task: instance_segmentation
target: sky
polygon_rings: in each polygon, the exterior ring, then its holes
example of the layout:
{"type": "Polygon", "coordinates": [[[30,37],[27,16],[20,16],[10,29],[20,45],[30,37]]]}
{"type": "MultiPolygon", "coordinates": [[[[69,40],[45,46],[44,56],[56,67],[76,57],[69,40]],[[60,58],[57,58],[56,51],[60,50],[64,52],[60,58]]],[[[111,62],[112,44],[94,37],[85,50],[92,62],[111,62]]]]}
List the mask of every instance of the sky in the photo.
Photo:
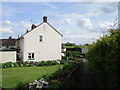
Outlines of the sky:
{"type": "Polygon", "coordinates": [[[0,33],[2,33],[2,38],[7,38],[10,36],[14,37],[12,38],[17,38],[19,34],[19,36],[20,36],[25,33],[27,29],[30,30],[32,22],[33,23],[36,25],[40,25],[38,24],[42,23],[43,16],[47,16],[48,20],[48,22],[62,34],[63,34],[62,42],[64,43],[67,42],[75,43],[81,45],[88,43],[88,44],[91,43],[95,42],[96,39],[98,39],[103,36],[103,34],[107,33],[109,28],[110,29],[111,29],[114,23],[114,22],[118,16],[118,3],[116,2],[2,2],[2,26],[0,26],[0,33]]]}

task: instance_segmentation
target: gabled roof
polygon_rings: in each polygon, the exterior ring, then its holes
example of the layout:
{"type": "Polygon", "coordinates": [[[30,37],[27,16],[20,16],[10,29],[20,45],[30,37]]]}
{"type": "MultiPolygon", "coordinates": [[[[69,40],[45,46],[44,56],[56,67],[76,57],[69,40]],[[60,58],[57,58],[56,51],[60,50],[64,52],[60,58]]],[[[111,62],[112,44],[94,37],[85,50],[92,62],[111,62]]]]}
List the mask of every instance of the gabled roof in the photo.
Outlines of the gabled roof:
{"type": "Polygon", "coordinates": [[[28,32],[22,35],[20,38],[22,37],[33,30],[38,27],[44,23],[46,23],[52,28],[59,34],[63,37],[63,35],[59,32],[51,25],[47,22],[42,22],[42,23],[38,25],[33,29],[32,29],[28,32]]]}
{"type": "Polygon", "coordinates": [[[0,46],[15,46],[16,44],[16,39],[0,39],[0,46]]]}

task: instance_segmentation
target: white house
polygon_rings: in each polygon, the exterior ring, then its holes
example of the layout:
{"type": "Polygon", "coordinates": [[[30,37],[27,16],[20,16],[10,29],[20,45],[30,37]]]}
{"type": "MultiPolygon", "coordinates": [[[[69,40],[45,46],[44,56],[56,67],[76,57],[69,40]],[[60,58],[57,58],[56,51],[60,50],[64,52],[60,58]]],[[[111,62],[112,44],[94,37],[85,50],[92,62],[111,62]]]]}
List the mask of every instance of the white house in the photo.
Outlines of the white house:
{"type": "Polygon", "coordinates": [[[52,26],[47,22],[47,18],[45,15],[43,18],[43,22],[37,26],[33,24],[32,25],[31,29],[29,32],[27,29],[27,32],[19,38],[19,45],[20,51],[19,58],[24,61],[34,61],[38,62],[44,60],[48,61],[49,60],[60,60],[61,58],[61,44],[62,34],[61,34],[52,26]]]}

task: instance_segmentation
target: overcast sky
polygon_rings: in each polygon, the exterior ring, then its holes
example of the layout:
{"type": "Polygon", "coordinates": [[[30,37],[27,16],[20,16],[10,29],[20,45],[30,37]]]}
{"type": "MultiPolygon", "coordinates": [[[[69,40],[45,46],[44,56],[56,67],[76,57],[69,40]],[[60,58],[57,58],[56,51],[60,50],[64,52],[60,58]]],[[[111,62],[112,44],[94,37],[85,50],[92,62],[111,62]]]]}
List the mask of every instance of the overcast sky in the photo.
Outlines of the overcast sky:
{"type": "Polygon", "coordinates": [[[79,44],[91,43],[102,36],[102,35],[108,31],[106,30],[112,28],[109,26],[113,25],[113,23],[116,17],[118,17],[118,3],[116,2],[48,2],[42,3],[44,2],[9,2],[3,2],[2,5],[2,24],[3,28],[0,27],[0,33],[2,33],[2,38],[7,38],[10,36],[17,38],[17,36],[25,33],[28,28],[30,31],[31,24],[33,23],[37,25],[43,22],[42,21],[43,16],[47,16],[48,18],[48,22],[54,27],[61,33],[63,34],[63,38],[62,41],[65,42],[70,42],[74,43],[79,44]],[[31,21],[32,19],[32,23],[31,21]]]}

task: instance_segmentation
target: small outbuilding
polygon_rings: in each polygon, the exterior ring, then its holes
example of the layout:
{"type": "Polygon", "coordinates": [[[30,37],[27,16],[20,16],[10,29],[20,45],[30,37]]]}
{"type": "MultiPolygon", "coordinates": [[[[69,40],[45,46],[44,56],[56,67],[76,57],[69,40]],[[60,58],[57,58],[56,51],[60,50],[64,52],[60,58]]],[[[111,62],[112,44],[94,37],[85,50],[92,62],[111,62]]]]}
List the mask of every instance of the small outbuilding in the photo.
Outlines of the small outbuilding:
{"type": "Polygon", "coordinates": [[[5,49],[7,50],[0,50],[0,57],[1,57],[0,61],[1,59],[0,63],[12,62],[16,62],[16,50],[12,49],[14,50],[10,49],[5,49]]]}
{"type": "Polygon", "coordinates": [[[16,62],[16,52],[17,54],[16,49],[16,39],[12,39],[12,37],[9,37],[9,39],[0,39],[0,63],[12,62],[16,62]]]}

